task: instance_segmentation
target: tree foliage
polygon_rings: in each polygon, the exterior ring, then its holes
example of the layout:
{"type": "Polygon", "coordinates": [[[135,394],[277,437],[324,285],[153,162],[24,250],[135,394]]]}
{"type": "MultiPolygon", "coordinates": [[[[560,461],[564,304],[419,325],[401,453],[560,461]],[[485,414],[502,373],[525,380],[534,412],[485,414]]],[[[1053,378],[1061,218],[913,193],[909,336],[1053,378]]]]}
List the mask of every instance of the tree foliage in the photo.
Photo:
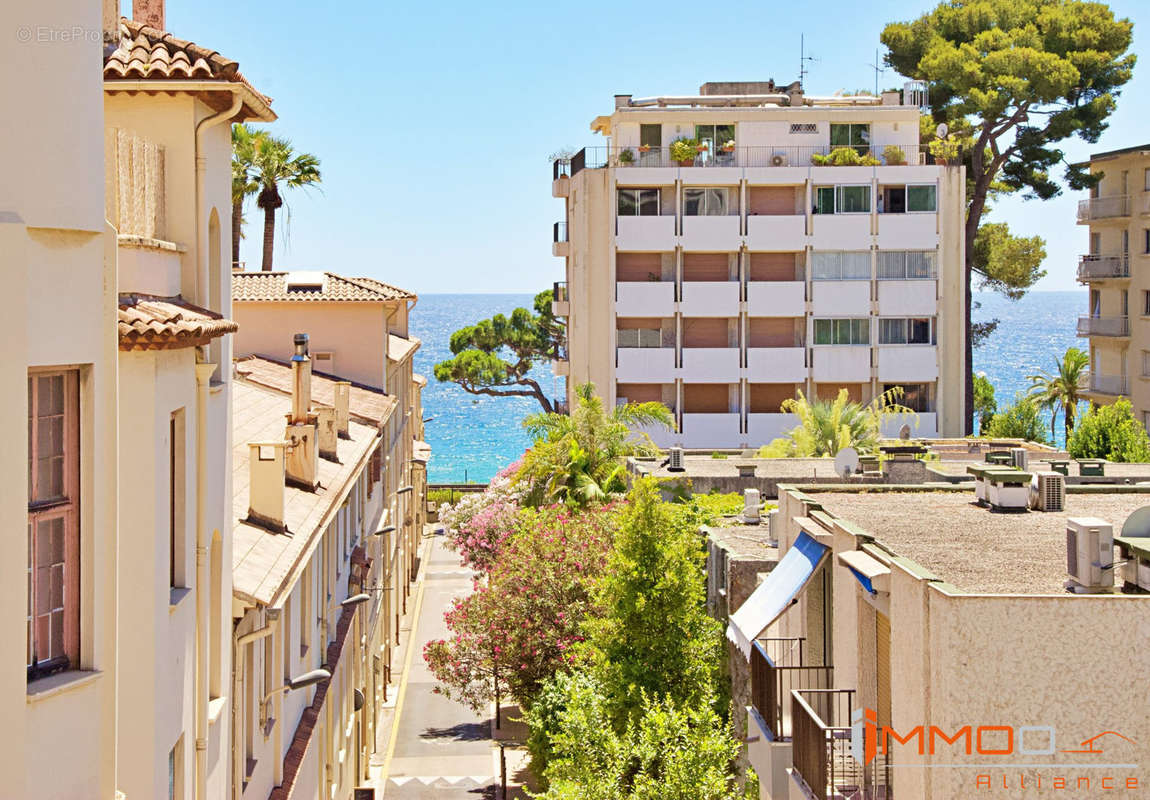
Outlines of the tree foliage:
{"type": "Polygon", "coordinates": [[[244,203],[259,190],[259,184],[256,179],[255,157],[259,143],[267,134],[264,130],[254,128],[245,123],[233,124],[231,131],[232,141],[232,257],[233,265],[239,261],[240,242],[243,236],[244,214],[244,203]]]}
{"type": "Polygon", "coordinates": [[[997,410],[997,405],[994,386],[983,373],[974,376],[974,393],[975,403],[974,407],[979,419],[980,431],[985,432],[997,410]]]}
{"type": "Polygon", "coordinates": [[[261,269],[269,272],[273,267],[274,231],[277,211],[284,206],[282,189],[306,189],[321,183],[320,160],[310,153],[295,153],[291,141],[265,132],[254,141],[253,171],[258,190],[255,203],[264,213],[265,217],[262,260],[261,269]]]}
{"type": "Polygon", "coordinates": [[[1015,398],[1014,404],[995,414],[991,420],[987,430],[983,431],[983,435],[996,439],[1013,438],[1031,441],[1038,443],[1047,443],[1049,439],[1046,427],[1040,416],[1040,408],[1034,400],[1019,393],[1015,398]]]}
{"type": "Polygon", "coordinates": [[[1111,404],[1092,408],[1083,417],[1068,439],[1068,451],[1073,458],[1102,458],[1116,462],[1132,462],[1141,463],[1150,462],[1150,439],[1143,424],[1135,419],[1131,403],[1124,397],[1111,404]]]}
{"type": "Polygon", "coordinates": [[[986,285],[1017,297],[1041,277],[1041,245],[1034,239],[1015,239],[1004,226],[979,234],[994,194],[1022,191],[1029,197],[1048,199],[1062,191],[1052,171],[1062,164],[1069,187],[1079,189],[1095,184],[1100,176],[1087,174],[1081,166],[1067,163],[1059,144],[1072,136],[1094,143],[1105,129],[1122,86],[1131,79],[1136,56],[1128,53],[1132,40],[1132,22],[1116,18],[1106,4],[1077,0],[950,0],[912,21],[888,24],[880,37],[889,50],[885,61],[903,75],[928,82],[933,121],[947,122],[965,146],[963,159],[967,168],[966,267],[967,313],[967,410],[973,414],[972,349],[975,336],[987,334],[993,325],[970,326],[970,284],[975,275],[986,285]]]}
{"type": "Polygon", "coordinates": [[[528,375],[536,364],[547,362],[559,354],[565,343],[565,326],[552,315],[552,290],[545,290],[534,297],[533,311],[522,307],[516,309],[508,316],[501,314],[455,331],[450,338],[452,357],[435,365],[434,372],[437,381],[457,383],[467,393],[499,397],[521,396],[534,398],[545,412],[556,412],[556,406],[536,380],[528,375]]]}
{"type": "Polygon", "coordinates": [[[1064,354],[1062,358],[1056,361],[1056,368],[1054,374],[1040,369],[1038,373],[1026,376],[1032,382],[1027,395],[1040,406],[1049,410],[1051,414],[1051,431],[1053,432],[1056,416],[1060,408],[1063,412],[1067,437],[1073,429],[1081,394],[1085,387],[1089,358],[1087,354],[1078,348],[1071,347],[1064,354]]]}
{"type": "Polygon", "coordinates": [[[867,404],[851,401],[847,389],[841,389],[834,401],[816,399],[811,401],[800,391],[797,399],[786,399],[781,406],[781,411],[797,415],[800,424],[783,438],[777,439],[759,450],[760,457],[820,457],[833,456],[847,446],[863,452],[877,452],[883,422],[893,416],[902,415],[916,416],[914,411],[897,402],[904,392],[900,387],[894,387],[867,404]]]}
{"type": "Polygon", "coordinates": [[[674,419],[669,409],[659,402],[618,404],[608,413],[590,383],[576,387],[576,404],[569,415],[545,412],[529,416],[522,424],[534,441],[534,445],[526,454],[516,479],[525,489],[527,504],[565,503],[571,505],[584,505],[602,501],[626,491],[624,457],[655,454],[659,451],[642,427],[659,427],[674,430],[674,419]]]}

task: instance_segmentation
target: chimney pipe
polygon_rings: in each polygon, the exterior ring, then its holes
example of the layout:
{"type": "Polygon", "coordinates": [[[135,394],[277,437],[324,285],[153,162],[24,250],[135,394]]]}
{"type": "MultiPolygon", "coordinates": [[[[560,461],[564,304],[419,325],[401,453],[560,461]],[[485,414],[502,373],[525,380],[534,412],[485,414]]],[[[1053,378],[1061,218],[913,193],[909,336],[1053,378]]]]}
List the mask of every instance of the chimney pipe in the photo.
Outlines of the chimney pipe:
{"type": "Polygon", "coordinates": [[[295,351],[291,360],[293,374],[292,409],[288,416],[285,438],[289,443],[286,461],[286,478],[291,484],[312,492],[317,486],[317,416],[310,412],[311,398],[311,363],[308,353],[308,334],[296,333],[293,340],[295,351]]]}
{"type": "Polygon", "coordinates": [[[292,410],[291,423],[306,423],[311,403],[311,375],[312,367],[308,352],[309,336],[305,333],[296,333],[293,340],[295,351],[291,359],[293,379],[292,398],[292,410]]]}
{"type": "Polygon", "coordinates": [[[318,453],[320,457],[331,461],[338,462],[337,446],[338,440],[335,409],[327,406],[318,406],[315,413],[317,420],[318,453]]]}
{"type": "Polygon", "coordinates": [[[165,0],[133,0],[133,20],[161,31],[165,30],[165,0]]]}
{"type": "Polygon", "coordinates": [[[350,405],[350,393],[351,383],[347,381],[337,381],[333,387],[335,416],[336,420],[336,431],[339,438],[350,439],[349,427],[350,405]]]}
{"type": "Polygon", "coordinates": [[[272,442],[249,442],[250,453],[249,464],[250,477],[248,521],[278,533],[285,531],[285,451],[288,441],[272,442]]]}
{"type": "Polygon", "coordinates": [[[120,24],[120,5],[119,0],[102,0],[102,32],[105,58],[118,48],[121,39],[120,24]]]}

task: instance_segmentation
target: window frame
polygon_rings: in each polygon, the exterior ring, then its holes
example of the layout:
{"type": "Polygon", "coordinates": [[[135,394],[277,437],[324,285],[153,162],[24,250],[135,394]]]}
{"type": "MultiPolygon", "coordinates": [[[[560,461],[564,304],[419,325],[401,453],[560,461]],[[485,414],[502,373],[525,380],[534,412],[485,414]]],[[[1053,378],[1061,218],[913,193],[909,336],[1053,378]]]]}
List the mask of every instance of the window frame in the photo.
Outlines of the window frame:
{"type": "Polygon", "coordinates": [[[77,368],[34,368],[28,370],[28,498],[26,590],[26,678],[29,683],[55,673],[80,667],[80,588],[82,579],[80,553],[80,374],[77,368]],[[50,416],[60,416],[60,494],[39,499],[40,461],[42,420],[50,416]],[[59,561],[51,560],[48,567],[41,567],[40,538],[42,524],[61,521],[59,561]],[[61,378],[61,411],[57,414],[39,414],[41,379],[61,378]],[[52,600],[51,577],[46,575],[47,587],[42,586],[40,569],[52,570],[58,566],[60,571],[60,591],[58,601],[52,600]],[[48,617],[48,658],[39,657],[37,627],[44,616],[48,617]],[[60,653],[52,647],[52,616],[60,614],[60,653]],[[59,602],[42,612],[41,597],[48,594],[48,603],[59,602]]]}
{"type": "Polygon", "coordinates": [[[877,260],[876,279],[880,281],[899,280],[904,281],[937,280],[937,250],[887,250],[879,249],[877,253],[877,260]],[[929,269],[923,274],[917,271],[913,276],[911,272],[912,259],[916,266],[925,263],[929,269]],[[898,269],[892,269],[895,256],[898,256],[898,269]]]}
{"type": "Polygon", "coordinates": [[[813,319],[812,326],[813,335],[812,340],[813,346],[820,347],[845,346],[855,347],[870,346],[870,317],[822,317],[813,319]],[[820,337],[819,328],[824,325],[829,325],[830,341],[819,341],[820,337]],[[840,341],[840,334],[845,330],[847,341],[840,341]],[[862,336],[857,336],[861,330],[862,336]]]}
{"type": "Polygon", "coordinates": [[[620,217],[661,216],[661,189],[653,187],[617,187],[616,215],[620,217]],[[622,201],[625,194],[633,194],[632,201],[635,213],[624,213],[622,207],[622,201]],[[644,202],[650,202],[650,197],[644,199],[644,195],[654,194],[655,206],[655,213],[643,213],[644,202]]]}
{"type": "Polygon", "coordinates": [[[905,186],[906,195],[905,198],[905,214],[936,214],[938,210],[938,191],[936,183],[912,183],[905,186]],[[931,197],[931,207],[919,209],[912,208],[912,190],[929,190],[931,197]]]}
{"type": "Polygon", "coordinates": [[[934,317],[879,317],[878,345],[883,346],[907,346],[911,347],[936,346],[936,323],[934,317]],[[924,321],[927,325],[927,336],[925,341],[912,341],[912,323],[924,321]],[[887,332],[890,328],[890,323],[901,323],[901,341],[887,340],[887,332]]]}
{"type": "Polygon", "coordinates": [[[738,215],[738,196],[732,197],[732,187],[726,186],[692,186],[683,188],[683,217],[725,217],[738,215]],[[712,193],[722,192],[726,198],[723,203],[722,213],[712,213],[710,209],[711,202],[707,199],[712,197],[712,193]],[[692,213],[688,211],[689,206],[688,193],[700,192],[699,207],[703,213],[692,213]],[[731,208],[735,208],[732,214],[731,208]]]}
{"type": "Polygon", "coordinates": [[[871,123],[837,123],[833,122],[829,124],[828,140],[831,151],[838,147],[852,147],[857,149],[861,147],[869,150],[871,143],[871,123]],[[836,134],[844,128],[847,132],[846,141],[835,142],[836,134]],[[861,134],[857,137],[855,136],[856,130],[861,134]]]}

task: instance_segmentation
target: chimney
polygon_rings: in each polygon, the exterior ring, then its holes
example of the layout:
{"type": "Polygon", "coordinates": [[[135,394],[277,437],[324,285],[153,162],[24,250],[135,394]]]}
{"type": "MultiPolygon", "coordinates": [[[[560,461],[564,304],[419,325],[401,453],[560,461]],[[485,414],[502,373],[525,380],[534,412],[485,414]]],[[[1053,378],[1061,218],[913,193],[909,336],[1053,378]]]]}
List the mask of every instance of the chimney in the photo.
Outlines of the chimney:
{"type": "Polygon", "coordinates": [[[119,0],[102,0],[102,28],[104,51],[105,58],[118,47],[121,39],[120,26],[120,7],[119,0]]]}
{"type": "Polygon", "coordinates": [[[335,408],[321,406],[316,409],[317,425],[318,449],[319,457],[338,463],[337,445],[338,437],[336,421],[337,417],[335,408]]]}
{"type": "Polygon", "coordinates": [[[165,30],[165,11],[164,0],[133,0],[133,20],[161,31],[165,30]]]}
{"type": "Polygon", "coordinates": [[[614,96],[615,107],[616,109],[629,107],[633,96],[629,94],[618,94],[614,96]]]}
{"type": "Polygon", "coordinates": [[[249,462],[250,478],[249,492],[250,498],[248,521],[278,533],[285,530],[284,510],[285,506],[285,449],[288,443],[284,441],[278,442],[249,442],[250,458],[249,462]]]}
{"type": "Polygon", "coordinates": [[[317,486],[317,416],[310,412],[311,398],[311,362],[308,356],[308,334],[299,333],[294,336],[295,352],[291,360],[293,377],[292,392],[292,410],[288,416],[285,438],[289,443],[286,461],[286,478],[289,483],[312,492],[317,486]]]}
{"type": "Polygon", "coordinates": [[[350,439],[349,428],[350,402],[350,393],[351,383],[347,381],[337,381],[334,386],[334,406],[336,422],[336,431],[339,438],[350,439]]]}

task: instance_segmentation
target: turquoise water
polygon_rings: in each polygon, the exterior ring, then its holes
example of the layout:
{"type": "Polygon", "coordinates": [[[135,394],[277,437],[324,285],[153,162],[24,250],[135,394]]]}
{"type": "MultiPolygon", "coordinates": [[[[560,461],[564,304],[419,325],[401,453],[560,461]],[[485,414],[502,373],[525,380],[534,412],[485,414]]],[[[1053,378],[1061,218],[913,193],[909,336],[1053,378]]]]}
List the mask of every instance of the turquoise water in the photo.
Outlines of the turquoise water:
{"type": "MultiPolygon", "coordinates": [[[[431,482],[487,481],[504,466],[517,458],[529,443],[519,423],[527,414],[540,410],[534,399],[471,396],[453,384],[441,384],[434,380],[433,364],[450,357],[449,336],[458,328],[500,312],[508,313],[518,306],[531,307],[532,295],[433,295],[422,295],[411,317],[412,332],[424,342],[416,357],[416,370],[429,378],[429,385],[423,396],[424,416],[434,418],[425,425],[426,438],[434,449],[429,469],[431,482]]],[[[1076,316],[1085,310],[1085,292],[1034,292],[1014,303],[997,295],[975,295],[983,304],[974,314],[975,321],[996,317],[1002,320],[997,331],[975,354],[975,371],[984,371],[995,386],[1000,407],[1010,402],[1016,392],[1025,391],[1029,383],[1025,377],[1040,368],[1053,371],[1055,359],[1071,346],[1086,347],[1075,335],[1076,316]]],[[[549,366],[541,366],[531,374],[554,397],[564,396],[564,380],[552,376],[549,366]]],[[[1060,417],[1055,434],[1059,442],[1065,440],[1060,417]]]]}

